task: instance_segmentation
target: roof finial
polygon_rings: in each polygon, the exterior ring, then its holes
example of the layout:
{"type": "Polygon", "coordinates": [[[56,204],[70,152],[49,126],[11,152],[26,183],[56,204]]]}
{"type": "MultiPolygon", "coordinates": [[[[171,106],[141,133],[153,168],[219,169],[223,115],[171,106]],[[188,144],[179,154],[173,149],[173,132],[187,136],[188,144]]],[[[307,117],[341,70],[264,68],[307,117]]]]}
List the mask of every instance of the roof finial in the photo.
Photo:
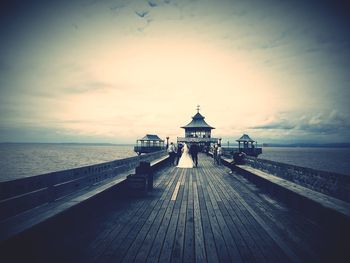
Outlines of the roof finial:
{"type": "Polygon", "coordinates": [[[200,105],[197,105],[197,111],[199,114],[200,106],[200,105]]]}

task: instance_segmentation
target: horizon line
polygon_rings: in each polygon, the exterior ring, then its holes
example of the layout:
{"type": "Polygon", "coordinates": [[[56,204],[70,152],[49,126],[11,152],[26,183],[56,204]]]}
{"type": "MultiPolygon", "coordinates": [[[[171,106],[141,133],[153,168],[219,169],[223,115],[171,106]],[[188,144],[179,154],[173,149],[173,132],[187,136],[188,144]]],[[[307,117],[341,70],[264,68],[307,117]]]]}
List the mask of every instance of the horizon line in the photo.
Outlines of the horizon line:
{"type": "MultiPolygon", "coordinates": [[[[323,143],[307,142],[280,143],[272,142],[264,142],[262,143],[258,143],[258,146],[263,147],[328,147],[345,148],[350,147],[350,142],[338,142],[334,143],[328,142],[323,143]],[[262,146],[265,145],[267,146],[262,146]]],[[[119,143],[97,142],[39,142],[35,141],[31,142],[23,142],[17,141],[19,142],[10,141],[12,142],[0,142],[0,144],[59,144],[82,145],[105,145],[126,146],[137,145],[134,143],[119,143]]],[[[232,143],[230,142],[229,144],[235,145],[237,144],[238,146],[238,143],[232,143]]],[[[227,143],[221,143],[223,144],[224,148],[227,143]]]]}

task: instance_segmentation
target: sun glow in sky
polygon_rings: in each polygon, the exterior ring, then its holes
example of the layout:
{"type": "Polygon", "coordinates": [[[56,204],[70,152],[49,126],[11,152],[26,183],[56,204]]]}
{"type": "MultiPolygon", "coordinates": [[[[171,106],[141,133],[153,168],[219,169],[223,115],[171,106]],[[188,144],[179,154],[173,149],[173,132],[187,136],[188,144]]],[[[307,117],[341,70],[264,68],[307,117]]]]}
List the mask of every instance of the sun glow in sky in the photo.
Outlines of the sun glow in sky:
{"type": "Polygon", "coordinates": [[[350,75],[349,51],[350,43],[348,30],[344,25],[347,16],[340,12],[339,6],[323,0],[317,7],[313,1],[306,2],[252,1],[113,1],[61,1],[30,1],[26,4],[13,2],[5,6],[1,20],[0,32],[4,38],[0,53],[0,141],[73,142],[97,142],[130,143],[150,132],[164,137],[169,136],[174,140],[185,132],[179,127],[187,124],[195,113],[196,105],[200,104],[207,122],[214,127],[213,136],[234,140],[244,132],[261,141],[272,142],[344,142],[350,140],[349,91],[350,75]]]}

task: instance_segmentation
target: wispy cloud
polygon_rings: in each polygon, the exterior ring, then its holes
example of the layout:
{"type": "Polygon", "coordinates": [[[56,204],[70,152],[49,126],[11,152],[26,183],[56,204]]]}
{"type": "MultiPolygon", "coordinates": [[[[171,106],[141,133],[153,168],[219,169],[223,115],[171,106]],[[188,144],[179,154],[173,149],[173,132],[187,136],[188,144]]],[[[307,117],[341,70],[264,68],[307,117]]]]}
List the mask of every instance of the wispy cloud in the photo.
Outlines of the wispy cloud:
{"type": "Polygon", "coordinates": [[[101,82],[91,82],[80,85],[68,87],[62,89],[63,94],[80,94],[88,92],[94,92],[98,91],[102,92],[112,88],[116,88],[116,87],[109,83],[101,82]]]}
{"type": "Polygon", "coordinates": [[[258,125],[251,127],[251,129],[256,130],[287,130],[290,132],[303,132],[309,135],[316,134],[330,135],[335,134],[344,134],[344,130],[345,131],[350,129],[350,123],[348,119],[345,114],[340,113],[336,111],[330,111],[332,112],[325,113],[309,114],[307,115],[295,116],[295,113],[283,114],[279,114],[267,120],[264,124],[258,125]]]}

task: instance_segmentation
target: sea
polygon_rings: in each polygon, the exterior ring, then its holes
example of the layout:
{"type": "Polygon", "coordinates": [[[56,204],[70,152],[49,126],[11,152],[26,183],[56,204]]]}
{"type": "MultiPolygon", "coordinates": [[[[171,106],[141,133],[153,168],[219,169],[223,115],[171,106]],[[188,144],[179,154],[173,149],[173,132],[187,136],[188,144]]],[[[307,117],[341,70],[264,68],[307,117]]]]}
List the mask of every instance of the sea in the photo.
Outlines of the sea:
{"type": "Polygon", "coordinates": [[[350,148],[337,148],[305,147],[263,147],[262,154],[258,156],[261,159],[265,159],[289,164],[304,167],[341,174],[350,175],[350,148]]]}
{"type": "Polygon", "coordinates": [[[5,181],[57,171],[80,167],[89,165],[96,164],[129,157],[136,156],[136,154],[133,150],[133,145],[96,144],[68,144],[46,143],[0,143],[0,181],[5,181]]]}
{"type": "MultiPolygon", "coordinates": [[[[65,144],[43,143],[0,143],[0,181],[6,181],[24,177],[28,177],[41,174],[73,168],[85,166],[135,156],[137,155],[133,150],[133,145],[93,144],[65,144]]],[[[350,175],[350,148],[330,148],[278,147],[264,147],[262,153],[259,158],[320,170],[350,175]]]]}

